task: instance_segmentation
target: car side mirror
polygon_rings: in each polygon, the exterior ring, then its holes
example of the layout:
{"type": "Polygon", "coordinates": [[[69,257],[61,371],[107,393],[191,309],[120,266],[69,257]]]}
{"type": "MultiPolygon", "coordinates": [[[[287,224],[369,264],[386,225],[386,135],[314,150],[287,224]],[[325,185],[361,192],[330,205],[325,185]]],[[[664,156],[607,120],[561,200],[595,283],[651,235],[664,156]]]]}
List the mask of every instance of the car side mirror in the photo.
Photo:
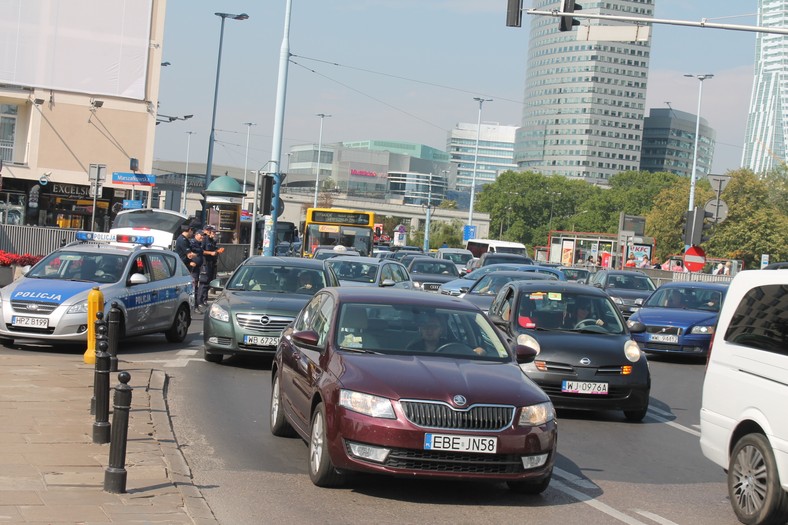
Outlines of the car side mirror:
{"type": "Polygon", "coordinates": [[[463,294],[467,293],[469,291],[469,287],[461,287],[459,290],[460,293],[463,294]]]}
{"type": "Polygon", "coordinates": [[[516,360],[518,364],[525,364],[533,362],[535,358],[538,354],[537,350],[529,346],[521,345],[519,344],[515,346],[515,350],[516,360]]]}
{"type": "Polygon", "coordinates": [[[212,289],[218,290],[222,290],[224,287],[222,283],[222,280],[218,278],[211,281],[210,280],[209,287],[212,289]]]}
{"type": "Polygon", "coordinates": [[[644,323],[637,321],[631,321],[627,323],[630,333],[642,333],[646,332],[646,326],[644,323]]]}
{"type": "Polygon", "coordinates": [[[145,284],[149,282],[148,277],[143,274],[139,273],[135,273],[130,276],[129,281],[129,285],[136,285],[145,284]]]}
{"type": "Polygon", "coordinates": [[[380,283],[380,287],[391,287],[395,285],[395,281],[392,279],[385,279],[380,283]]]}
{"type": "Polygon", "coordinates": [[[638,306],[642,306],[644,299],[642,298],[637,298],[636,300],[635,298],[634,304],[638,306]]]}
{"type": "Polygon", "coordinates": [[[500,327],[506,327],[508,323],[507,321],[503,319],[500,315],[496,314],[488,314],[489,319],[497,326],[500,327]]]}
{"type": "Polygon", "coordinates": [[[312,346],[316,346],[319,340],[319,336],[316,331],[310,330],[305,331],[297,332],[292,334],[292,338],[298,343],[312,346]]]}
{"type": "Polygon", "coordinates": [[[598,282],[594,283],[593,282],[593,286],[594,286],[598,288],[602,288],[602,283],[598,282]]]}
{"type": "Polygon", "coordinates": [[[21,274],[22,276],[26,276],[28,274],[32,267],[31,265],[26,265],[21,268],[21,274]]]}

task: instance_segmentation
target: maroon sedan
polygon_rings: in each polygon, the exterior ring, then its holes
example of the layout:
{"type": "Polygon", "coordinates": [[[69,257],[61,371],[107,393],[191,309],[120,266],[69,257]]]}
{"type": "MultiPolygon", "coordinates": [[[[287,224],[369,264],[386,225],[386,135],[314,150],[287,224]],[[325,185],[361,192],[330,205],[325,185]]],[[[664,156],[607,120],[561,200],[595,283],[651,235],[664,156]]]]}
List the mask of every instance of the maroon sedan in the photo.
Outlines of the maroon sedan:
{"type": "Polygon", "coordinates": [[[413,477],[506,481],[511,489],[525,494],[545,491],[551,479],[558,433],[553,406],[547,397],[517,366],[534,360],[535,351],[523,346],[508,347],[488,318],[474,306],[458,298],[406,290],[388,290],[384,295],[377,289],[339,287],[322,289],[303,309],[292,326],[283,332],[272,367],[271,432],[278,436],[298,435],[309,443],[309,474],[317,486],[340,485],[347,470],[413,477]]]}

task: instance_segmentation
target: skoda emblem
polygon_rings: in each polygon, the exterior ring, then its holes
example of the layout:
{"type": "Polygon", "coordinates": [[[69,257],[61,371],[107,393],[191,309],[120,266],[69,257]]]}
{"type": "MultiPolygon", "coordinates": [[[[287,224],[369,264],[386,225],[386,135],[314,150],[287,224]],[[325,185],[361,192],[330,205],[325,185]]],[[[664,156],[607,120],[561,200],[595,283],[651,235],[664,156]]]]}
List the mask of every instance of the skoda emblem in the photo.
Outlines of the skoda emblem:
{"type": "Polygon", "coordinates": [[[464,406],[467,402],[467,400],[464,396],[460,395],[455,395],[452,399],[455,405],[460,406],[464,406]]]}
{"type": "Polygon", "coordinates": [[[585,357],[580,359],[580,364],[586,366],[591,364],[591,360],[589,358],[585,357]]]}
{"type": "Polygon", "coordinates": [[[270,321],[269,317],[266,315],[264,315],[260,317],[260,320],[259,320],[262,325],[268,325],[270,321]]]}

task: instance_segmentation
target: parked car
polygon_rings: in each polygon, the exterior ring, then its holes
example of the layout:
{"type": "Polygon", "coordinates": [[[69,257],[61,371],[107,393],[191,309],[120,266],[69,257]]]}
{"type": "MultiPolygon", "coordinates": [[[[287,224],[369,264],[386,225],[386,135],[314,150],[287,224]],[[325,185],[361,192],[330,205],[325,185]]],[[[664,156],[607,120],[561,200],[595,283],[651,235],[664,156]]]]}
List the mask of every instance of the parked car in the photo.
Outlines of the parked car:
{"type": "Polygon", "coordinates": [[[220,289],[220,293],[205,313],[203,332],[205,361],[220,363],[225,355],[242,355],[273,356],[281,333],[295,318],[303,307],[316,292],[327,286],[340,286],[334,273],[324,261],[311,259],[255,256],[244,261],[229,278],[225,287],[221,288],[219,280],[211,281],[211,287],[220,289]]]}
{"type": "Polygon", "coordinates": [[[639,309],[643,301],[647,299],[656,288],[653,282],[644,272],[637,270],[615,270],[603,269],[596,272],[591,279],[590,284],[603,290],[611,297],[626,318],[639,309]]]}
{"type": "Polygon", "coordinates": [[[666,353],[699,356],[706,356],[717,322],[720,309],[728,287],[728,283],[678,282],[670,282],[662,285],[646,300],[638,310],[629,317],[628,323],[640,322],[646,326],[646,332],[633,334],[633,338],[640,346],[642,350],[648,353],[666,353]]]}
{"type": "Polygon", "coordinates": [[[549,484],[556,454],[557,427],[549,398],[517,367],[535,358],[534,350],[518,346],[508,347],[494,327],[478,309],[461,299],[406,290],[391,290],[384,294],[372,288],[326,288],[312,298],[290,328],[283,333],[271,370],[272,388],[269,425],[274,436],[298,435],[308,443],[308,471],[313,484],[326,487],[343,483],[347,470],[414,478],[505,481],[513,491],[534,494],[543,492],[549,484]]]}
{"type": "Polygon", "coordinates": [[[458,278],[459,273],[455,265],[451,261],[442,259],[436,259],[429,257],[417,257],[412,259],[408,267],[408,271],[414,284],[415,288],[430,292],[439,292],[440,285],[458,278]]]}
{"type": "Polygon", "coordinates": [[[555,276],[548,274],[534,272],[512,271],[500,271],[488,273],[475,282],[467,292],[459,294],[461,297],[475,305],[487,314],[490,305],[500,289],[507,283],[512,281],[529,280],[558,280],[555,276]]]}
{"type": "Polygon", "coordinates": [[[319,246],[314,250],[313,259],[318,260],[324,260],[338,256],[360,256],[360,252],[353,250],[341,245],[335,246],[319,246]]]}
{"type": "Polygon", "coordinates": [[[392,260],[383,260],[372,257],[349,257],[339,256],[328,259],[327,263],[335,272],[342,286],[364,286],[391,287],[409,289],[414,287],[407,269],[399,262],[392,260]]]}
{"type": "Polygon", "coordinates": [[[644,331],[644,325],[635,324],[628,330],[622,316],[611,299],[602,291],[582,284],[553,281],[515,281],[505,284],[489,308],[489,317],[507,336],[509,343],[529,346],[539,353],[535,360],[522,366],[524,372],[548,394],[556,408],[591,410],[622,410],[626,419],[634,422],[641,421],[647,414],[651,382],[648,363],[645,355],[631,338],[630,332],[644,331]]]}
{"type": "Polygon", "coordinates": [[[784,406],[788,395],[788,268],[769,270],[752,270],[740,272],[732,279],[722,307],[710,351],[703,385],[700,418],[700,443],[703,454],[727,472],[727,484],[730,503],[739,521],[750,524],[785,523],[788,516],[788,415],[784,406]]]}
{"type": "Polygon", "coordinates": [[[88,295],[91,289],[98,287],[103,294],[106,317],[113,302],[117,303],[121,311],[120,329],[122,338],[153,333],[163,333],[169,342],[183,342],[191,322],[191,311],[194,304],[194,285],[189,271],[174,252],[153,247],[154,237],[148,236],[83,232],[76,232],[77,240],[49,254],[18,279],[0,290],[0,339],[6,342],[17,340],[49,344],[70,344],[87,342],[88,323],[96,320],[88,318],[88,295]]]}
{"type": "Polygon", "coordinates": [[[528,264],[495,264],[479,268],[458,279],[453,280],[441,285],[439,288],[440,293],[447,295],[459,295],[465,292],[480,278],[490,272],[505,270],[534,272],[546,275],[552,275],[558,280],[566,280],[565,275],[557,269],[528,264]]]}

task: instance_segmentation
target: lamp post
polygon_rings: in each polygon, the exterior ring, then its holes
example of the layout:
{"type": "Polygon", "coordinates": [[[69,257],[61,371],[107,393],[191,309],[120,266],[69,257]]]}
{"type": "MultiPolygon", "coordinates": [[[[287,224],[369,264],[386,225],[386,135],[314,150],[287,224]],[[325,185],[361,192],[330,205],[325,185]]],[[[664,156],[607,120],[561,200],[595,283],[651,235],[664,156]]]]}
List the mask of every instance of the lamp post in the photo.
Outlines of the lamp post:
{"type": "Polygon", "coordinates": [[[548,238],[550,235],[551,230],[552,232],[552,226],[553,210],[555,198],[556,196],[560,197],[562,193],[558,192],[551,193],[552,197],[551,201],[550,216],[549,220],[548,233],[548,238]]]}
{"type": "Polygon", "coordinates": [[[693,211],[694,207],[696,180],[696,175],[698,152],[699,138],[700,118],[702,95],[703,81],[707,79],[713,78],[714,74],[705,74],[699,75],[685,74],[684,77],[695,78],[699,79],[699,87],[695,134],[692,169],[690,181],[689,206],[688,207],[689,211],[693,211]]]}
{"type": "Polygon", "coordinates": [[[187,131],[186,134],[188,135],[187,142],[186,163],[184,181],[184,186],[182,198],[181,203],[181,211],[185,216],[187,213],[187,209],[186,205],[187,199],[187,189],[189,166],[190,148],[190,144],[191,136],[196,133],[192,131],[187,131]]]}
{"type": "Polygon", "coordinates": [[[425,234],[424,236],[423,251],[425,254],[429,252],[430,232],[431,213],[432,207],[431,197],[432,177],[431,173],[427,175],[428,177],[428,194],[426,206],[425,234]]]}
{"type": "Polygon", "coordinates": [[[474,97],[474,100],[478,102],[479,106],[477,124],[477,132],[475,146],[474,163],[471,187],[470,204],[468,222],[468,226],[472,226],[475,192],[477,169],[481,122],[482,108],[484,102],[488,101],[492,101],[492,99],[486,99],[479,97],[474,97]]]}
{"type": "Polygon", "coordinates": [[[249,141],[250,137],[250,132],[251,126],[257,125],[252,122],[245,122],[244,125],[247,126],[246,148],[245,157],[244,171],[243,184],[243,189],[244,195],[242,199],[242,210],[245,209],[245,203],[247,191],[247,184],[248,162],[249,141]]]}
{"type": "Polygon", "coordinates": [[[314,200],[313,207],[316,208],[318,204],[319,177],[322,149],[322,143],[323,123],[324,119],[332,116],[324,113],[320,113],[315,116],[320,117],[320,125],[319,138],[317,159],[317,163],[315,179],[315,185],[314,200]]]}
{"type": "MultiPolygon", "coordinates": [[[[238,14],[220,13],[214,13],[221,18],[220,35],[219,42],[216,74],[210,135],[209,139],[208,154],[206,165],[205,181],[204,185],[206,190],[211,181],[211,176],[215,135],[215,128],[217,104],[220,73],[225,18],[230,18],[234,20],[245,20],[250,17],[245,13],[238,14]]],[[[203,221],[207,220],[207,202],[204,197],[203,202],[203,221]]]]}

